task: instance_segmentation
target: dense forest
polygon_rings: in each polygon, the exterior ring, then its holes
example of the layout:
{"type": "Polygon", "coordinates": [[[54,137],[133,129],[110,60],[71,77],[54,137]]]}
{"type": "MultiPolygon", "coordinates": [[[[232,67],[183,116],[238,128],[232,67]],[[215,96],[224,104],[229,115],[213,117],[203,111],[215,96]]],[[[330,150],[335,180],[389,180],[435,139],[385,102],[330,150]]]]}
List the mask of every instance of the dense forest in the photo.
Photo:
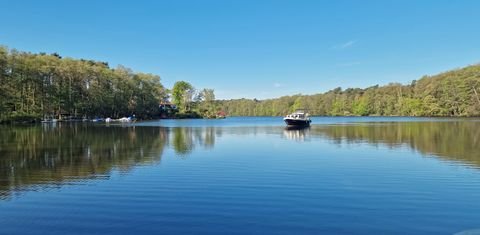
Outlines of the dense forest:
{"type": "Polygon", "coordinates": [[[43,118],[83,118],[106,117],[116,118],[134,115],[142,119],[156,118],[160,117],[159,104],[173,102],[177,107],[172,117],[218,117],[218,113],[225,113],[231,116],[281,116],[298,109],[308,109],[312,115],[357,116],[480,116],[480,65],[474,65],[433,76],[425,76],[407,85],[394,83],[383,86],[374,86],[363,89],[357,88],[337,88],[322,94],[308,95],[296,95],[264,100],[250,99],[216,100],[213,89],[196,90],[189,82],[178,81],[170,91],[161,84],[159,75],[136,73],[125,67],[110,68],[108,63],[90,60],[63,58],[56,53],[51,54],[41,53],[37,54],[8,49],[0,46],[0,121],[24,121],[39,120],[43,118]]]}
{"type": "Polygon", "coordinates": [[[413,81],[407,85],[393,83],[383,86],[374,86],[363,89],[357,88],[351,88],[345,89],[337,88],[322,94],[285,96],[280,98],[263,100],[241,99],[217,101],[217,105],[227,112],[230,116],[277,116],[284,115],[297,109],[308,109],[311,115],[348,116],[352,115],[357,116],[480,116],[480,65],[473,65],[464,68],[447,72],[433,76],[425,76],[417,81],[413,81]]]}
{"type": "Polygon", "coordinates": [[[17,121],[24,122],[50,118],[65,119],[105,118],[107,117],[116,118],[136,115],[136,117],[143,119],[159,118],[161,112],[166,111],[158,107],[161,103],[169,103],[170,94],[176,106],[172,113],[168,110],[171,117],[211,117],[215,112],[210,104],[214,97],[213,89],[196,90],[189,82],[180,81],[176,83],[171,92],[162,85],[159,76],[145,73],[134,73],[131,69],[121,66],[110,68],[107,62],[79,59],[63,58],[56,53],[51,54],[41,53],[37,54],[8,49],[0,46],[0,121],[17,121]]]}
{"type": "Polygon", "coordinates": [[[37,54],[8,50],[4,47],[0,47],[0,119],[22,119],[29,120],[37,118],[66,116],[75,117],[118,117],[136,114],[143,117],[150,117],[155,115],[158,110],[158,103],[167,98],[167,91],[160,82],[160,77],[152,74],[134,73],[129,69],[121,66],[115,69],[110,68],[107,63],[89,60],[80,60],[68,58],[63,58],[57,54],[49,54],[41,53],[37,54]]]}

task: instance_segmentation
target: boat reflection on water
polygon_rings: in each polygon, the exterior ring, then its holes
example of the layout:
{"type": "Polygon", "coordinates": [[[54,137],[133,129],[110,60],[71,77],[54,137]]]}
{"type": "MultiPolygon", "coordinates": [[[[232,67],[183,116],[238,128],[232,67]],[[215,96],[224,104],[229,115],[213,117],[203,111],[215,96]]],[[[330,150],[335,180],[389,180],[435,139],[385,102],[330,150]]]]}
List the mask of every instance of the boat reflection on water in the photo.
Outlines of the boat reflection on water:
{"type": "Polygon", "coordinates": [[[310,126],[289,126],[285,128],[283,132],[284,137],[290,140],[300,141],[304,141],[309,140],[310,134],[309,136],[310,126]]]}

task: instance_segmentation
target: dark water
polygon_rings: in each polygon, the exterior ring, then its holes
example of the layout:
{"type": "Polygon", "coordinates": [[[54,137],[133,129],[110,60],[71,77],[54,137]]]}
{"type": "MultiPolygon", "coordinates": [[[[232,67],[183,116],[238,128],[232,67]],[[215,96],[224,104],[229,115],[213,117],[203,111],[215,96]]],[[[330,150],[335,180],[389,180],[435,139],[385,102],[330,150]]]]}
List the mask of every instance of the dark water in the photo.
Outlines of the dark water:
{"type": "Polygon", "coordinates": [[[32,126],[0,127],[0,234],[247,234],[453,234],[461,231],[480,228],[480,121],[475,119],[377,118],[315,118],[312,128],[299,130],[286,130],[280,118],[230,118],[222,120],[170,120],[140,123],[133,126],[71,124],[32,126]]]}

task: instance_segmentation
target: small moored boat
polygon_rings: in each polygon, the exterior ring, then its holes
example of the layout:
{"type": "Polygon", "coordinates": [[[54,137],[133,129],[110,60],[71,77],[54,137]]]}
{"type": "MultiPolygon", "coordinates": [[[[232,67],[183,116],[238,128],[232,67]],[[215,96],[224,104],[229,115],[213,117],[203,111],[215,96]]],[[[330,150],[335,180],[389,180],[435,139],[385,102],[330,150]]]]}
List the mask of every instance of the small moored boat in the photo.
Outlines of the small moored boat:
{"type": "Polygon", "coordinates": [[[283,119],[287,125],[287,126],[292,127],[305,127],[310,125],[311,121],[309,114],[302,110],[297,110],[297,111],[284,117],[284,119],[283,119]]]}
{"type": "Polygon", "coordinates": [[[41,123],[55,123],[59,120],[55,119],[45,119],[41,120],[41,123]]]}

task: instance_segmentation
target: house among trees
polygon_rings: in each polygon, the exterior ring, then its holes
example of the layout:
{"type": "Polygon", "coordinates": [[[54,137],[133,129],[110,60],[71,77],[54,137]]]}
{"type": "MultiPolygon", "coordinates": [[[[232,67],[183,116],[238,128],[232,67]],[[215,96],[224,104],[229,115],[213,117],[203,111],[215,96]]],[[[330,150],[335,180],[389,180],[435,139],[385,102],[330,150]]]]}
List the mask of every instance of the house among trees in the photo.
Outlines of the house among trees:
{"type": "Polygon", "coordinates": [[[170,118],[174,116],[178,111],[178,107],[176,105],[169,102],[163,102],[159,104],[160,119],[161,118],[170,118]]]}
{"type": "Polygon", "coordinates": [[[216,118],[225,118],[227,114],[223,111],[218,111],[216,115],[216,118]]]}

